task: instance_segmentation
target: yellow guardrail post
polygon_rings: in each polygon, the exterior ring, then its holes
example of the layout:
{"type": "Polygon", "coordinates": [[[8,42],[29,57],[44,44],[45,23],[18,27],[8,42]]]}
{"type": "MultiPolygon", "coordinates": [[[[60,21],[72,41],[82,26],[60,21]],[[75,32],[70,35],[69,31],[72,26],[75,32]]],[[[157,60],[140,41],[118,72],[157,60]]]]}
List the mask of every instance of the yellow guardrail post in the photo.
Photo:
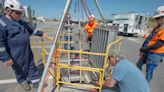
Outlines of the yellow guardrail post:
{"type": "Polygon", "coordinates": [[[37,39],[35,35],[33,41],[34,47],[34,51],[35,61],[38,66],[38,59],[37,46],[37,40],[36,42],[37,39]]]}
{"type": "MultiPolygon", "coordinates": [[[[107,64],[108,60],[108,55],[110,54],[109,51],[111,47],[115,44],[119,42],[121,43],[121,41],[123,38],[124,37],[120,37],[120,38],[107,46],[105,58],[104,62],[104,66],[103,69],[104,69],[102,74],[103,76],[101,78],[100,89],[101,87],[100,92],[102,91],[102,89],[104,78],[105,73],[106,69],[106,66],[108,66],[108,62],[107,64]]],[[[121,45],[120,43],[119,45],[121,45]]],[[[118,47],[120,48],[120,46],[118,47]]],[[[120,50],[121,49],[119,49],[119,50],[120,50]]]]}
{"type": "Polygon", "coordinates": [[[45,59],[44,46],[44,40],[45,39],[41,38],[42,42],[42,58],[44,65],[45,63],[45,59]]]}

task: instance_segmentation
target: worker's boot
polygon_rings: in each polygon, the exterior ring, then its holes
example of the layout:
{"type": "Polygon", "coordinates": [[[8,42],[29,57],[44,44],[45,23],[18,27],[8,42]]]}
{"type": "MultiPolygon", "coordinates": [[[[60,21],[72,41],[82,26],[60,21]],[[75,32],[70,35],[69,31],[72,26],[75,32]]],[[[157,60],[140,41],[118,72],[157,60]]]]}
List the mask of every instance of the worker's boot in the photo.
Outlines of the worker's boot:
{"type": "MultiPolygon", "coordinates": [[[[38,88],[39,86],[39,82],[35,83],[33,83],[33,88],[38,88]]],[[[43,87],[47,87],[48,85],[48,84],[44,82],[43,87]]]]}
{"type": "Polygon", "coordinates": [[[26,91],[30,91],[31,89],[31,88],[30,84],[26,83],[22,84],[21,83],[22,88],[26,91]]]}
{"type": "Polygon", "coordinates": [[[38,88],[39,84],[39,82],[31,84],[33,85],[33,88],[38,88]]]}

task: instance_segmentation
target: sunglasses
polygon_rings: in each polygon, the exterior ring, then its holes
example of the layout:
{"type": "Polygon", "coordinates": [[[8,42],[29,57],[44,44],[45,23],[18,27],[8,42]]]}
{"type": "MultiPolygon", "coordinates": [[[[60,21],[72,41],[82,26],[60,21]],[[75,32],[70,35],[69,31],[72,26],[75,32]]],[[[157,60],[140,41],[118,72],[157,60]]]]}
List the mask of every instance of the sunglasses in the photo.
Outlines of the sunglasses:
{"type": "Polygon", "coordinates": [[[13,11],[18,15],[22,15],[23,12],[19,11],[13,11]]]}

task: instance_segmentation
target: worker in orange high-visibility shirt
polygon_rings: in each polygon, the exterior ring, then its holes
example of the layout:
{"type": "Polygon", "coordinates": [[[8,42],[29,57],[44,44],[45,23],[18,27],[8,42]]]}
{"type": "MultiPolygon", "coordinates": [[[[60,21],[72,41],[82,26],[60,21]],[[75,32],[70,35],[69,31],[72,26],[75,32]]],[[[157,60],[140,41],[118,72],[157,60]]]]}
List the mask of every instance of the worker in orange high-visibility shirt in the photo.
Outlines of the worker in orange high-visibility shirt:
{"type": "Polygon", "coordinates": [[[91,49],[91,43],[94,30],[95,26],[96,28],[98,24],[94,16],[95,15],[90,15],[89,17],[89,21],[85,26],[84,30],[83,31],[88,33],[88,36],[87,40],[89,43],[91,49]]]}
{"type": "Polygon", "coordinates": [[[142,47],[140,49],[140,58],[138,62],[137,63],[137,67],[142,70],[142,65],[145,64],[146,64],[146,78],[149,83],[153,77],[153,73],[155,69],[158,65],[161,61],[162,63],[162,59],[164,56],[164,6],[160,6],[155,13],[155,16],[153,17],[156,21],[157,22],[157,26],[153,29],[149,36],[148,36],[144,42],[142,47]]]}

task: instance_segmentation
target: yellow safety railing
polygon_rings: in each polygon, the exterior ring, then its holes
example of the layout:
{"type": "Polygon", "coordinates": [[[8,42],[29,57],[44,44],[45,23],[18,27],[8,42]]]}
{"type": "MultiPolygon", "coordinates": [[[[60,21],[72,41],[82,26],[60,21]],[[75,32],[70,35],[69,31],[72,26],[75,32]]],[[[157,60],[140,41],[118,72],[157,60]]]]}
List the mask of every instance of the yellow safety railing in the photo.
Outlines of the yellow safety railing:
{"type": "MultiPolygon", "coordinates": [[[[33,45],[34,49],[33,47],[34,52],[33,50],[35,58],[36,65],[37,64],[39,64],[38,60],[39,62],[39,56],[43,56],[41,55],[43,54],[39,53],[39,48],[38,50],[37,46],[42,46],[42,40],[41,42],[40,37],[36,36],[33,36],[31,37],[33,45]]],[[[46,37],[48,40],[49,41],[44,41],[44,44],[48,44],[48,43],[52,42],[53,38],[48,36],[46,37]]],[[[49,33],[54,33],[54,30],[43,30],[46,34],[49,33]]]]}
{"type": "MultiPolygon", "coordinates": [[[[105,53],[99,53],[83,51],[82,49],[78,50],[69,50],[61,49],[59,45],[62,43],[68,43],[66,42],[59,41],[61,40],[59,38],[58,43],[58,47],[54,53],[55,54],[53,58],[52,59],[52,63],[54,66],[49,68],[49,73],[52,75],[56,82],[58,92],[59,90],[60,84],[65,84],[75,86],[84,87],[94,89],[98,89],[99,91],[100,92],[102,91],[102,89],[104,78],[105,73],[107,68],[109,67],[108,62],[108,55],[110,54],[109,51],[112,47],[113,46],[117,44],[118,44],[118,48],[117,50],[119,51],[121,47],[121,42],[123,38],[124,37],[121,37],[111,43],[107,46],[106,51],[105,53]],[[104,56],[104,64],[103,68],[96,68],[84,66],[80,66],[74,65],[64,64],[59,62],[60,60],[60,55],[58,54],[63,53],[65,52],[73,53],[86,54],[91,55],[104,56]],[[74,83],[63,81],[61,79],[61,69],[73,69],[83,71],[93,72],[97,72],[100,76],[98,80],[98,85],[94,86],[95,85],[91,85],[79,83],[74,83]],[[54,71],[55,69],[55,73],[54,71]]],[[[41,42],[37,42],[37,40],[34,40],[34,45],[36,48],[37,43],[41,43],[42,44],[41,48],[42,52],[41,56],[42,56],[43,63],[45,66],[46,62],[46,56],[50,55],[49,54],[47,50],[46,52],[45,45],[46,44],[48,43],[45,41],[54,42],[52,41],[55,40],[51,37],[47,36],[43,38],[42,37],[41,42]],[[44,41],[46,39],[48,40],[44,41]]],[[[37,55],[38,53],[36,49],[35,49],[34,51],[36,55],[37,56],[39,55],[37,55]]],[[[37,58],[36,56],[36,60],[38,60],[38,56],[37,58]]]]}
{"type": "Polygon", "coordinates": [[[59,84],[67,84],[75,86],[85,87],[88,88],[99,89],[99,92],[103,91],[102,90],[103,83],[104,79],[105,72],[108,66],[109,66],[108,63],[108,59],[109,51],[112,47],[113,45],[118,44],[119,44],[118,51],[121,47],[121,42],[123,38],[122,37],[120,38],[115,41],[111,43],[107,46],[106,53],[101,53],[87,52],[82,50],[78,51],[68,50],[58,49],[59,51],[64,52],[76,53],[83,54],[96,55],[101,56],[105,56],[104,63],[104,67],[102,69],[100,68],[82,67],[84,66],[76,66],[65,64],[59,64],[59,71],[58,69],[59,73],[58,71],[59,75],[58,73],[59,76],[56,76],[57,80],[57,84],[59,87],[59,84]],[[73,83],[67,82],[63,82],[58,79],[60,79],[60,72],[61,68],[67,68],[81,70],[94,72],[98,72],[100,75],[99,81],[98,84],[99,82],[98,86],[89,86],[86,84],[73,83]]]}
{"type": "MultiPolygon", "coordinates": [[[[41,37],[34,36],[30,38],[34,39],[33,40],[34,51],[35,61],[38,66],[39,62],[38,63],[40,55],[42,60],[41,64],[42,62],[44,66],[46,63],[46,56],[50,55],[49,54],[47,50],[46,52],[45,45],[46,44],[47,44],[51,42],[53,42],[54,39],[51,37],[47,36],[44,38],[41,38],[41,41],[40,38],[41,37]],[[48,39],[48,41],[44,41],[45,38],[48,39]],[[37,46],[41,46],[40,50],[38,47],[37,49],[37,46]],[[40,51],[41,51],[41,53],[37,52],[40,51]]],[[[54,67],[55,66],[49,68],[49,72],[55,80],[55,76],[57,75],[54,75],[54,70],[53,72],[54,68],[53,70],[54,67]]],[[[55,32],[52,30],[44,30],[44,32],[47,32],[45,33],[50,32],[55,32]]],[[[54,58],[52,64],[56,64],[53,62],[55,62],[54,58]]]]}

